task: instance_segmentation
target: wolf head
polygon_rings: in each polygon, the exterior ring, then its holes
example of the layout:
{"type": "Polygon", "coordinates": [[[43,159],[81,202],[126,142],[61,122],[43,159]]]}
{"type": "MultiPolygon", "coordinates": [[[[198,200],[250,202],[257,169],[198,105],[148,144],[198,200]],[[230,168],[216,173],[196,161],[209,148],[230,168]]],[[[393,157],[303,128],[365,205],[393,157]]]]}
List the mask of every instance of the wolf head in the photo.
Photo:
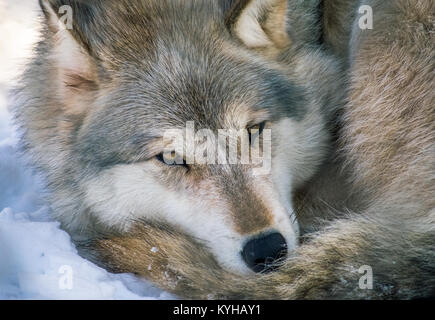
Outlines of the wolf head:
{"type": "Polygon", "coordinates": [[[271,260],[283,257],[297,245],[298,227],[291,199],[292,192],[307,181],[316,171],[326,155],[330,136],[327,123],[334,111],[334,83],[329,83],[336,67],[321,55],[293,42],[287,29],[287,2],[279,0],[258,1],[166,0],[128,1],[106,1],[40,0],[46,21],[36,59],[23,78],[22,101],[17,119],[24,129],[24,140],[37,165],[46,176],[53,213],[76,240],[85,239],[97,232],[127,232],[136,224],[149,223],[174,226],[206,245],[222,266],[241,273],[264,270],[271,260]],[[248,161],[242,162],[243,141],[248,141],[248,161]],[[175,133],[182,146],[166,139],[167,133],[175,133]],[[240,134],[219,139],[221,130],[240,134]],[[189,148],[185,141],[189,141],[195,148],[189,148]],[[235,154],[230,162],[230,149],[235,154]],[[256,155],[261,161],[252,161],[256,155]],[[215,162],[211,154],[218,155],[215,162]]]}

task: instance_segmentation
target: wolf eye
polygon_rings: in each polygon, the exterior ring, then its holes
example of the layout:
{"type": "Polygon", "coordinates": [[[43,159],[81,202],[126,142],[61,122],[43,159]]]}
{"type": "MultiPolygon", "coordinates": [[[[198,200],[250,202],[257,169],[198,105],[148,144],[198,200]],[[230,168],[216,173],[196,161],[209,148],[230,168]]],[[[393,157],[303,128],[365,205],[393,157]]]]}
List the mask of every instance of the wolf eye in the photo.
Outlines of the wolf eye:
{"type": "Polygon", "coordinates": [[[175,152],[171,152],[173,153],[167,154],[161,153],[156,156],[156,159],[160,162],[166,164],[164,165],[173,166],[183,166],[189,169],[189,167],[184,158],[180,162],[181,158],[175,152]]]}
{"type": "Polygon", "coordinates": [[[265,122],[261,122],[263,123],[257,124],[248,128],[249,140],[250,144],[252,144],[255,139],[261,135],[265,127],[266,123],[265,122]]]}

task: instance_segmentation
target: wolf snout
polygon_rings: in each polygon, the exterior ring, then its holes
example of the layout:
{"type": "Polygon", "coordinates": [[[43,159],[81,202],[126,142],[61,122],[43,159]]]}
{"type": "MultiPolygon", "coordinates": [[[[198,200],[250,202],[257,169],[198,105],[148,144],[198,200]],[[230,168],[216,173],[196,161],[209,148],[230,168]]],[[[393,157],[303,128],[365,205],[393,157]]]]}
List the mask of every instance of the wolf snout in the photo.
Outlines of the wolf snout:
{"type": "Polygon", "coordinates": [[[287,256],[287,244],[285,239],[279,232],[273,232],[275,233],[264,234],[255,237],[249,240],[245,245],[241,253],[244,261],[250,269],[257,273],[262,272],[270,272],[277,269],[277,261],[287,256]]]}

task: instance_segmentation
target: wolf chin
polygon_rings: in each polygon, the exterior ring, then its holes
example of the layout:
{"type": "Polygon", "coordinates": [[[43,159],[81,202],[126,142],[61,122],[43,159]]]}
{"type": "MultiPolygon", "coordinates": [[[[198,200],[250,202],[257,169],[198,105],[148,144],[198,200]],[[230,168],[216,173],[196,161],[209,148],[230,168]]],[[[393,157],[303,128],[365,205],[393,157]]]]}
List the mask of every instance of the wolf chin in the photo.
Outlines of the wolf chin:
{"type": "MultiPolygon", "coordinates": [[[[432,1],[257,0],[245,1],[184,0],[108,1],[40,0],[44,21],[39,44],[16,92],[15,115],[22,134],[22,146],[44,178],[52,213],[70,235],[82,255],[111,271],[134,273],[183,298],[303,299],[340,298],[426,298],[435,296],[435,237],[434,182],[435,122],[433,85],[435,54],[433,38],[435,5],[432,1]],[[195,122],[195,129],[220,130],[245,130],[250,140],[261,139],[263,130],[271,131],[271,171],[264,175],[253,175],[253,165],[238,162],[229,164],[191,164],[183,160],[168,165],[161,156],[167,147],[162,138],[167,130],[185,128],[187,122],[195,122]],[[358,6],[370,5],[374,14],[372,31],[358,28],[358,6]],[[58,9],[66,4],[72,8],[72,29],[63,27],[58,9]],[[370,268],[373,277],[370,289],[360,287],[361,267],[370,268]]],[[[196,146],[205,143],[198,137],[196,146]]],[[[177,150],[169,150],[178,158],[177,150]]]]}

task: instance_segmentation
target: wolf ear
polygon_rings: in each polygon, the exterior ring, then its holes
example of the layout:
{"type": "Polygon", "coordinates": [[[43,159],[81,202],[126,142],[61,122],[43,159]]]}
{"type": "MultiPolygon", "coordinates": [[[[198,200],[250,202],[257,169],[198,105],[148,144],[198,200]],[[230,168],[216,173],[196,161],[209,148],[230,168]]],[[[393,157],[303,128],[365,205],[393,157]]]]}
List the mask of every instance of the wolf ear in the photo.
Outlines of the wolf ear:
{"type": "Polygon", "coordinates": [[[266,48],[270,47],[283,48],[290,44],[290,38],[287,32],[287,9],[288,7],[287,0],[232,0],[226,15],[226,23],[230,30],[235,35],[249,48],[266,48]]]}
{"type": "Polygon", "coordinates": [[[86,43],[80,39],[76,24],[73,25],[72,19],[74,18],[73,13],[79,14],[73,11],[73,7],[68,5],[61,5],[60,1],[52,0],[39,0],[41,8],[46,18],[46,23],[53,40],[53,50],[50,58],[56,69],[59,83],[59,90],[58,94],[65,103],[68,109],[76,109],[80,104],[77,100],[84,92],[93,90],[97,85],[96,69],[86,43]]]}

